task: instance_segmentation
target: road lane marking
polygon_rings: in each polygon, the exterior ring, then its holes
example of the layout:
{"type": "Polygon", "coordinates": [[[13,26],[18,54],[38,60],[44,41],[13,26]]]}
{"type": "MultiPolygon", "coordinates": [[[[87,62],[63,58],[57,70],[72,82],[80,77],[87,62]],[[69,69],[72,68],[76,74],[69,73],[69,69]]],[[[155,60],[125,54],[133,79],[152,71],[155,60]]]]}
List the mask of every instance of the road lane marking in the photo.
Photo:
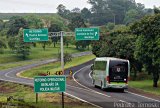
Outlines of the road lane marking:
{"type": "Polygon", "coordinates": [[[1,80],[10,82],[15,83],[27,85],[29,85],[33,86],[33,83],[28,83],[26,82],[22,83],[24,82],[21,83],[17,81],[8,80],[1,78],[0,77],[1,80]]]}
{"type": "Polygon", "coordinates": [[[65,94],[70,96],[81,101],[92,105],[98,108],[104,108],[102,107],[101,107],[92,103],[89,102],[80,98],[70,94],[66,92],[64,92],[65,94]]]}
{"type": "Polygon", "coordinates": [[[92,92],[94,93],[95,92],[87,89],[85,89],[80,87],[72,86],[67,84],[67,86],[68,86],[79,89],[87,91],[92,92]]]}
{"type": "Polygon", "coordinates": [[[160,100],[158,100],[151,98],[141,95],[137,94],[132,92],[126,91],[128,93],[141,97],[154,101],[160,102],[160,100]]]}
{"type": "MultiPolygon", "coordinates": [[[[7,78],[12,78],[12,79],[20,79],[20,78],[12,77],[7,74],[9,74],[12,73],[13,71],[9,71],[9,72],[5,73],[5,77],[7,77],[7,78]]],[[[14,70],[15,71],[15,70],[14,70]]]]}
{"type": "Polygon", "coordinates": [[[131,104],[131,103],[121,100],[118,101],[129,104],[131,104]]]}
{"type": "Polygon", "coordinates": [[[99,94],[107,97],[111,97],[112,96],[106,95],[104,94],[91,89],[85,86],[78,82],[75,78],[75,74],[76,74],[80,71],[90,66],[89,64],[88,66],[86,66],[75,72],[72,76],[73,80],[78,84],[83,87],[97,94],[99,94]]]}
{"type": "Polygon", "coordinates": [[[92,74],[92,70],[90,73],[89,71],[89,76],[92,80],[91,72],[92,74]]]}

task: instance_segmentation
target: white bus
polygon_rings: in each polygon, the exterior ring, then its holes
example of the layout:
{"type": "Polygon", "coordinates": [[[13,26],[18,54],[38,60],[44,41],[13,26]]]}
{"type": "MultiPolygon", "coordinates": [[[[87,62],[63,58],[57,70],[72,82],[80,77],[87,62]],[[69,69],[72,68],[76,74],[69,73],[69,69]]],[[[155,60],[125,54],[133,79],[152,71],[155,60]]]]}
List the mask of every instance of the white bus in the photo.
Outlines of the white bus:
{"type": "Polygon", "coordinates": [[[121,89],[123,92],[125,88],[126,90],[128,86],[128,83],[130,75],[130,65],[129,60],[121,59],[117,58],[105,57],[99,57],[101,58],[96,58],[93,65],[91,66],[92,72],[92,82],[95,87],[98,86],[102,88],[100,89],[110,88],[114,88],[121,89]]]}

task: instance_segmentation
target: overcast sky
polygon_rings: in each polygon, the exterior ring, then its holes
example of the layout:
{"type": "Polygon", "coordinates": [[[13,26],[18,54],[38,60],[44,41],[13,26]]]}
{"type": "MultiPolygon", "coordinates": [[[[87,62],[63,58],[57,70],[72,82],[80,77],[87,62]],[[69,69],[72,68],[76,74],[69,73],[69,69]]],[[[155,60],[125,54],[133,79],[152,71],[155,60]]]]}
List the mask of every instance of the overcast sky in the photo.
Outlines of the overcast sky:
{"type": "MultiPolygon", "coordinates": [[[[0,0],[0,13],[21,13],[25,12],[26,13],[55,13],[57,12],[56,7],[60,4],[62,4],[66,6],[68,10],[69,8],[70,10],[76,7],[77,7],[81,9],[85,7],[89,8],[91,7],[87,2],[87,0],[0,0]]],[[[136,2],[139,2],[145,4],[146,7],[149,8],[153,8],[154,5],[159,7],[160,5],[160,0],[136,0],[136,2]]]]}

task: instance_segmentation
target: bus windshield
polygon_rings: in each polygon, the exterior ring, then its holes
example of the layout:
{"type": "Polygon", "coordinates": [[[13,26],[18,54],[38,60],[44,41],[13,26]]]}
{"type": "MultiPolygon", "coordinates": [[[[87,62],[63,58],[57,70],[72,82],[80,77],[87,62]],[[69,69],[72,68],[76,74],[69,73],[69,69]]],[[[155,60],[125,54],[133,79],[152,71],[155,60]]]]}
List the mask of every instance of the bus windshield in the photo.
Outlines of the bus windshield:
{"type": "Polygon", "coordinates": [[[127,82],[128,74],[128,62],[126,61],[115,60],[111,60],[109,64],[109,76],[110,82],[127,82]]]}

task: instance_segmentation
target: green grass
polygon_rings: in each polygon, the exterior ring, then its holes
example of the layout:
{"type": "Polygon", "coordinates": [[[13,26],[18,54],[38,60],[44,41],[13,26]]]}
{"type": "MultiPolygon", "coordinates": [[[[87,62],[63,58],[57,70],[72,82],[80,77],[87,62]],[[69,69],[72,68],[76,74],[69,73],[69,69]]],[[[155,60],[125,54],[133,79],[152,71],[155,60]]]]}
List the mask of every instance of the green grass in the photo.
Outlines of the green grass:
{"type": "Polygon", "coordinates": [[[129,86],[135,88],[139,89],[145,92],[152,93],[158,95],[160,95],[160,82],[159,83],[158,87],[159,86],[158,88],[155,88],[151,85],[153,85],[153,81],[151,80],[144,80],[142,81],[131,81],[129,82],[129,86]]]}
{"type": "MultiPolygon", "coordinates": [[[[30,54],[27,58],[27,60],[33,60],[42,59],[53,58],[57,58],[58,51],[59,53],[60,51],[59,42],[56,46],[56,48],[53,47],[53,45],[49,46],[47,46],[45,52],[43,49],[40,44],[39,45],[38,43],[36,47],[31,47],[30,54]]],[[[0,54],[0,64],[8,63],[13,62],[15,62],[24,61],[24,60],[20,58],[9,49],[5,49],[4,52],[4,54],[0,54]]],[[[71,45],[67,48],[68,47],[64,46],[64,52],[72,53],[76,53],[84,51],[89,51],[87,50],[78,50],[74,47],[76,46],[71,45]]]]}
{"type": "Polygon", "coordinates": [[[38,62],[39,61],[20,61],[22,62],[17,62],[13,63],[5,64],[0,65],[0,70],[3,70],[12,68],[20,66],[23,66],[31,64],[38,62]]]}
{"type": "MultiPolygon", "coordinates": [[[[25,108],[61,108],[61,94],[57,93],[39,93],[38,104],[35,103],[36,97],[35,99],[36,95],[34,92],[32,87],[22,85],[8,82],[0,82],[0,106],[2,102],[4,106],[7,102],[7,98],[10,96],[13,96],[15,99],[20,98],[24,99],[24,103],[22,104],[25,105],[20,107],[23,108],[21,107],[25,108]]],[[[64,97],[65,103],[65,108],[92,108],[93,106],[87,104],[73,98],[71,98],[65,95],[64,97]]],[[[12,103],[16,105],[17,101],[12,101],[8,103],[12,103]]],[[[11,107],[8,107],[5,106],[5,108],[11,108],[11,107]]],[[[18,108],[16,107],[12,107],[12,108],[18,108]]]]}
{"type": "MultiPolygon", "coordinates": [[[[21,76],[33,78],[33,77],[38,75],[40,73],[47,73],[48,70],[49,72],[50,70],[51,74],[55,74],[56,71],[60,71],[61,69],[61,67],[60,62],[55,62],[57,63],[52,63],[45,65],[34,68],[30,70],[24,71],[26,72],[21,73],[21,76]]],[[[67,68],[76,66],[88,61],[93,59],[96,57],[93,55],[87,55],[85,56],[73,58],[71,62],[70,62],[65,65],[65,69],[67,68]]]]}

